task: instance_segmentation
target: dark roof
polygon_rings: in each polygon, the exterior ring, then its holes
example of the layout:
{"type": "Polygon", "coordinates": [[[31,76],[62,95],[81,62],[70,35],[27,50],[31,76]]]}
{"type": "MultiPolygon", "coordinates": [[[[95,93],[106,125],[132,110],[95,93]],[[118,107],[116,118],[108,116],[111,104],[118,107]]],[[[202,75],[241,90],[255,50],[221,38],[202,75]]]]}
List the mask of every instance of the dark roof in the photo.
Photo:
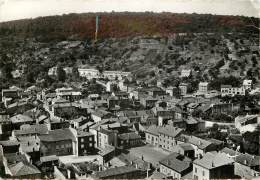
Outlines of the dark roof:
{"type": "Polygon", "coordinates": [[[135,168],[132,166],[123,166],[119,167],[108,169],[104,171],[98,172],[96,172],[95,176],[98,178],[102,178],[109,177],[113,176],[120,175],[124,174],[129,173],[139,172],[140,170],[135,168]]]}
{"type": "Polygon", "coordinates": [[[39,136],[39,137],[41,141],[50,142],[60,141],[65,140],[69,140],[76,141],[76,139],[74,135],[70,129],[68,128],[64,129],[56,129],[58,130],[49,131],[49,133],[48,134],[39,136]]]}
{"type": "Polygon", "coordinates": [[[165,158],[159,162],[159,163],[163,165],[180,173],[181,173],[189,168],[191,165],[192,160],[187,157],[184,156],[174,152],[175,153],[173,153],[169,155],[165,158]]]}

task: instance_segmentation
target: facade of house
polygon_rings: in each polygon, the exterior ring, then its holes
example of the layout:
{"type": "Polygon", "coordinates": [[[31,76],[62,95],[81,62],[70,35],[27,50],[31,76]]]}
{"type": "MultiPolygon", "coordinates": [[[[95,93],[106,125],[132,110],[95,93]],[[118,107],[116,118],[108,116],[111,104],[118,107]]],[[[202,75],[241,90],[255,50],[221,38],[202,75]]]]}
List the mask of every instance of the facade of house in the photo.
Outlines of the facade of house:
{"type": "Polygon", "coordinates": [[[100,76],[100,72],[98,70],[94,69],[82,68],[78,68],[79,75],[80,77],[84,77],[88,79],[98,78],[100,76]]]}
{"type": "Polygon", "coordinates": [[[57,155],[58,156],[70,155],[77,154],[77,140],[75,136],[70,128],[66,128],[68,129],[59,129],[51,131],[50,130],[48,134],[39,136],[40,140],[40,150],[41,156],[57,155]]]}
{"type": "Polygon", "coordinates": [[[160,166],[160,172],[168,177],[172,177],[174,179],[180,179],[185,175],[191,172],[192,170],[192,160],[187,157],[180,154],[174,152],[167,156],[162,160],[159,162],[160,166]]]}
{"type": "Polygon", "coordinates": [[[244,96],[245,94],[245,88],[243,87],[233,87],[230,85],[221,85],[221,95],[222,97],[227,96],[231,96],[240,95],[244,96]]]}
{"type": "Polygon", "coordinates": [[[202,94],[206,94],[208,91],[208,82],[201,82],[199,83],[198,92],[202,94]]]}
{"type": "Polygon", "coordinates": [[[187,93],[188,84],[184,83],[182,83],[179,85],[180,93],[182,96],[185,96],[187,93]]]}
{"type": "Polygon", "coordinates": [[[193,174],[192,178],[195,180],[204,180],[217,179],[221,179],[234,178],[234,161],[225,154],[223,153],[212,152],[208,152],[200,159],[196,159],[193,163],[193,174]]]}
{"type": "Polygon", "coordinates": [[[242,133],[244,133],[248,131],[251,132],[253,132],[260,123],[260,116],[256,115],[247,115],[243,116],[239,116],[235,118],[235,127],[242,133]]]}
{"type": "Polygon", "coordinates": [[[91,132],[78,131],[77,133],[78,149],[78,155],[82,155],[91,154],[95,151],[95,143],[94,134],[90,133],[91,132]]]}

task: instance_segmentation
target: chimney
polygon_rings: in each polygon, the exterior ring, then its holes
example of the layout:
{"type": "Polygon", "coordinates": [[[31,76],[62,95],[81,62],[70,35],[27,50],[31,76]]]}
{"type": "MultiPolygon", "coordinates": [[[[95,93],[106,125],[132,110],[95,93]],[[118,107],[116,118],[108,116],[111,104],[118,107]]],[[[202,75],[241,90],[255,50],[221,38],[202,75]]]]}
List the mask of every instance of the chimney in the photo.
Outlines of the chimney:
{"type": "Polygon", "coordinates": [[[141,158],[143,161],[144,159],[143,154],[141,158]]]}
{"type": "Polygon", "coordinates": [[[212,167],[215,167],[213,160],[212,162],[212,167]]]}
{"type": "Polygon", "coordinates": [[[68,168],[67,170],[67,173],[68,179],[71,179],[71,172],[68,168]]]}

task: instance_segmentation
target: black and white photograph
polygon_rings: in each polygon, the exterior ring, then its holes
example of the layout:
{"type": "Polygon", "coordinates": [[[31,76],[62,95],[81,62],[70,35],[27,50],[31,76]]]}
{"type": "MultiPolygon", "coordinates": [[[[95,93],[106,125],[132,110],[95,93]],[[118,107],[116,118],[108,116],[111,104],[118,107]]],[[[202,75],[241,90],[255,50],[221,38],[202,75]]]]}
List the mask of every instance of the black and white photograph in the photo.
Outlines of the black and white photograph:
{"type": "Polygon", "coordinates": [[[0,179],[97,180],[105,179],[132,180],[191,180],[232,179],[255,180],[260,179],[260,0],[0,0],[0,179]]]}

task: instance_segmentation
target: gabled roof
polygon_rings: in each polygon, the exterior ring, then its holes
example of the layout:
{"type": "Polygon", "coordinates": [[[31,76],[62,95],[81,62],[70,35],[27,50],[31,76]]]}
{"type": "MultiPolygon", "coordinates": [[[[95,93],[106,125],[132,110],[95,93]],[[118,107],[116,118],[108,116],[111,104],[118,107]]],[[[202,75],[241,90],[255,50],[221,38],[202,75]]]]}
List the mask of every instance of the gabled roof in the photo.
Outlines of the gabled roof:
{"type": "Polygon", "coordinates": [[[171,137],[175,137],[179,135],[183,130],[179,128],[168,125],[168,126],[161,127],[159,130],[159,134],[163,134],[171,137]]]}
{"type": "Polygon", "coordinates": [[[18,123],[29,122],[33,122],[33,119],[30,117],[25,115],[19,114],[17,115],[16,115],[10,118],[11,122],[14,123],[18,123]]]}
{"type": "Polygon", "coordinates": [[[98,172],[96,172],[95,176],[98,178],[102,178],[100,179],[113,176],[120,175],[133,172],[139,172],[140,170],[135,168],[132,166],[123,166],[119,167],[108,169],[104,171],[98,172]]]}
{"type": "Polygon", "coordinates": [[[50,142],[60,141],[65,140],[69,140],[76,141],[76,138],[72,132],[69,128],[64,128],[66,129],[58,129],[51,131],[50,130],[48,134],[39,136],[39,137],[41,141],[50,142]]]}
{"type": "Polygon", "coordinates": [[[26,164],[22,162],[18,162],[20,163],[14,164],[9,167],[12,174],[12,176],[23,176],[28,175],[38,174],[42,173],[37,168],[31,164],[26,164]]]}
{"type": "Polygon", "coordinates": [[[209,152],[205,154],[202,159],[196,159],[194,162],[194,164],[201,166],[207,169],[212,169],[223,166],[234,163],[234,160],[226,155],[225,153],[209,152]]]}
{"type": "Polygon", "coordinates": [[[175,153],[173,153],[169,155],[159,162],[159,163],[163,165],[180,173],[181,173],[189,168],[191,165],[192,160],[191,159],[187,157],[174,152],[175,153]]]}
{"type": "Polygon", "coordinates": [[[14,130],[14,134],[15,136],[19,135],[30,134],[47,134],[48,132],[48,128],[46,124],[36,124],[34,125],[22,125],[20,129],[21,130],[14,130]]]}
{"type": "Polygon", "coordinates": [[[151,126],[146,129],[146,132],[154,135],[159,136],[159,130],[160,128],[158,126],[154,125],[151,126]]]}
{"type": "Polygon", "coordinates": [[[129,132],[131,133],[127,133],[121,134],[117,137],[123,140],[128,140],[141,139],[141,136],[137,134],[134,132],[129,132]]]}

